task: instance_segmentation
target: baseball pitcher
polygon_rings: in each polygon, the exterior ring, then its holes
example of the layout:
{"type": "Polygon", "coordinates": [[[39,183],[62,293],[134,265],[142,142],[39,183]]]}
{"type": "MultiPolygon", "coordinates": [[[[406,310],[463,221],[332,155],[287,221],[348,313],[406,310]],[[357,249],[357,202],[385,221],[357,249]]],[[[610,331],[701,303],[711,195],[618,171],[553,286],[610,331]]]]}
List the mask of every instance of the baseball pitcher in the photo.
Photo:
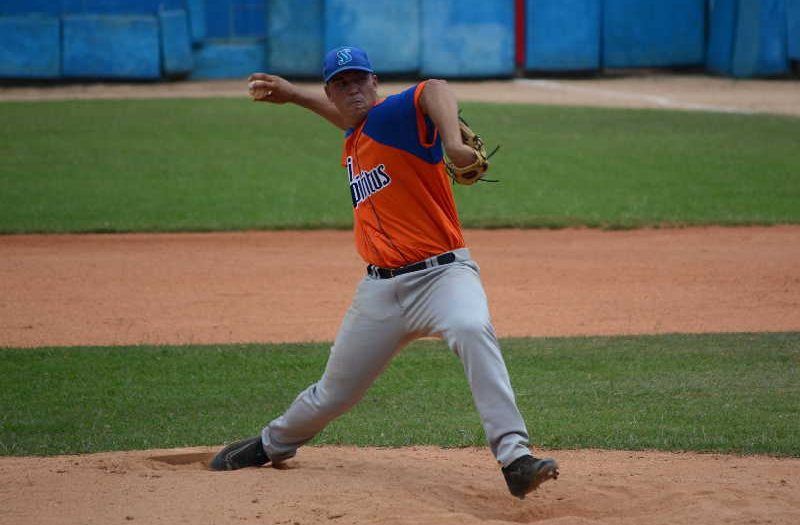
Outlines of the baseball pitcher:
{"type": "Polygon", "coordinates": [[[222,449],[210,463],[211,470],[230,470],[286,461],[333,420],[355,405],[392,359],[409,341],[426,336],[440,336],[461,361],[492,453],[501,466],[510,493],[521,498],[545,481],[558,477],[558,465],[554,459],[538,459],[531,454],[528,431],[518,409],[508,374],[491,322],[478,267],[465,245],[451,188],[451,180],[468,185],[480,179],[489,167],[482,143],[459,118],[456,98],[444,80],[426,80],[394,96],[378,97],[378,80],[364,50],[347,45],[328,52],[324,59],[324,94],[303,90],[279,76],[257,73],[250,76],[249,93],[256,102],[294,103],[319,115],[345,131],[341,162],[353,207],[355,245],[368,268],[340,325],[322,378],[299,394],[285,412],[267,424],[259,436],[238,441],[222,449]]]}

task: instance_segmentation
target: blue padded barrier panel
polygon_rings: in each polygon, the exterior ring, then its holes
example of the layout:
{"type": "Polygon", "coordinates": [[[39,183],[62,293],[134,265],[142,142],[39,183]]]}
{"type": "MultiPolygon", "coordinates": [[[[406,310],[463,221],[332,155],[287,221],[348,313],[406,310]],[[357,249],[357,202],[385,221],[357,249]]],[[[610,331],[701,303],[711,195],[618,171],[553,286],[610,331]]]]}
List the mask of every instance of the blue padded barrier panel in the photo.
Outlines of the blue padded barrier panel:
{"type": "Polygon", "coordinates": [[[206,29],[206,38],[216,39],[223,38],[230,38],[233,33],[233,0],[204,0],[203,4],[205,25],[206,29]]]}
{"type": "Polygon", "coordinates": [[[363,48],[367,53],[374,68],[378,74],[415,73],[419,68],[420,33],[419,20],[419,0],[411,0],[400,2],[393,0],[325,0],[324,5],[324,47],[326,51],[344,45],[351,45],[363,48]]]}
{"type": "Polygon", "coordinates": [[[733,53],[736,28],[736,21],[738,14],[738,0],[713,0],[709,16],[709,36],[707,48],[706,66],[708,70],[719,74],[728,75],[732,74],[733,53]]]}
{"type": "Polygon", "coordinates": [[[789,58],[793,60],[800,61],[800,0],[786,0],[787,28],[787,37],[788,41],[787,50],[789,58]]]}
{"type": "Polygon", "coordinates": [[[60,76],[60,48],[61,44],[60,21],[57,17],[32,15],[16,17],[0,17],[0,77],[7,78],[55,78],[60,76]]]}
{"type": "Polygon", "coordinates": [[[526,43],[525,70],[556,71],[594,70],[600,68],[600,57],[602,0],[526,0],[526,14],[525,37],[526,43]]]}
{"type": "Polygon", "coordinates": [[[604,67],[666,67],[704,64],[705,57],[706,0],[605,0],[603,18],[603,39],[602,62],[604,67]]]}
{"type": "Polygon", "coordinates": [[[465,9],[463,3],[456,0],[422,0],[421,73],[427,77],[500,77],[513,75],[515,68],[515,17],[514,2],[501,0],[487,0],[470,4],[469,9],[465,9]]]}
{"type": "Polygon", "coordinates": [[[155,15],[161,9],[171,10],[176,9],[185,9],[186,0],[52,0],[55,2],[60,2],[63,7],[63,14],[93,14],[126,15],[138,14],[145,15],[155,15]]]}
{"type": "Polygon", "coordinates": [[[193,68],[192,44],[191,39],[188,16],[187,12],[182,9],[160,11],[158,15],[161,32],[161,52],[163,73],[167,76],[175,76],[188,74],[193,68]]]}
{"type": "Polygon", "coordinates": [[[233,33],[233,17],[232,13],[233,7],[233,0],[204,0],[203,4],[204,14],[204,20],[206,31],[206,38],[216,39],[223,38],[230,38],[233,33]]]}
{"type": "Polygon", "coordinates": [[[712,72],[742,78],[785,75],[790,71],[788,38],[790,10],[785,0],[713,0],[710,16],[710,36],[708,50],[707,68],[712,72]]]}
{"type": "Polygon", "coordinates": [[[266,36],[266,22],[265,8],[266,2],[262,0],[204,0],[205,14],[206,36],[211,39],[240,38],[262,38],[266,36]]]}
{"type": "Polygon", "coordinates": [[[733,53],[732,75],[740,78],[760,76],[776,76],[786,74],[791,70],[787,53],[787,39],[786,8],[785,0],[740,0],[737,21],[737,27],[733,53]]]}
{"type": "Polygon", "coordinates": [[[211,40],[207,41],[199,48],[194,50],[194,67],[189,78],[196,79],[217,79],[232,78],[245,79],[251,73],[265,70],[265,59],[266,55],[264,41],[259,39],[227,41],[219,41],[211,40]]]}
{"type": "Polygon", "coordinates": [[[62,71],[64,77],[95,78],[153,79],[161,78],[158,19],[154,16],[86,15],[64,15],[62,19],[63,28],[62,71]]]}
{"type": "Polygon", "coordinates": [[[59,16],[62,8],[61,0],[0,0],[0,16],[15,15],[41,14],[59,16]]]}
{"type": "Polygon", "coordinates": [[[195,44],[202,42],[206,37],[206,28],[205,7],[204,0],[186,0],[189,17],[191,31],[192,41],[195,44]]]}
{"type": "Polygon", "coordinates": [[[273,0],[268,3],[267,65],[270,72],[281,75],[321,78],[324,49],[323,32],[323,0],[273,0]]]}

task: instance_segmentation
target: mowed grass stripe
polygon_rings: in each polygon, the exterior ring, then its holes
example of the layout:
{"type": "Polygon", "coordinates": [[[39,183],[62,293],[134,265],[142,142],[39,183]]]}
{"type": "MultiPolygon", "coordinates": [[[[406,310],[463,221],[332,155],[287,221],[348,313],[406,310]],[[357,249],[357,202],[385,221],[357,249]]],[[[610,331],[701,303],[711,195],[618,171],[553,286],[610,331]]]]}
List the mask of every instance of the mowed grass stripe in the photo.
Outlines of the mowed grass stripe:
{"type": "MultiPolygon", "coordinates": [[[[309,112],[296,107],[255,104],[244,98],[69,101],[0,103],[0,233],[51,232],[184,231],[351,227],[352,215],[348,185],[341,162],[342,133],[309,112]]],[[[800,223],[800,119],[780,116],[463,103],[464,115],[490,146],[501,145],[490,174],[502,182],[454,188],[461,215],[466,227],[549,227],[582,226],[621,228],[660,225],[721,224],[726,225],[800,223]]]]}
{"type": "MultiPolygon", "coordinates": [[[[689,450],[800,457],[800,333],[781,333],[522,339],[505,339],[502,344],[520,406],[537,447],[582,448],[689,450]]],[[[323,371],[328,352],[328,344],[288,345],[0,349],[0,455],[41,455],[217,444],[253,434],[288,406],[299,391],[315,381],[323,371]]],[[[326,429],[314,443],[389,446],[428,444],[450,447],[483,446],[484,437],[459,361],[437,341],[420,341],[403,351],[358,406],[326,429]]]]}

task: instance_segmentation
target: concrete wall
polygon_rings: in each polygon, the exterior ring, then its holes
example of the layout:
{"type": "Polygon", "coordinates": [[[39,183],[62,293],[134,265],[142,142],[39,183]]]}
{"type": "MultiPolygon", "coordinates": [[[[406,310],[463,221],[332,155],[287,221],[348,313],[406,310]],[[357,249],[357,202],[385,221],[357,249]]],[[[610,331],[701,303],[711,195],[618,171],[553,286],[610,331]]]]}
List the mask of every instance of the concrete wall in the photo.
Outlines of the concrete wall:
{"type": "Polygon", "coordinates": [[[346,44],[364,47],[379,74],[447,78],[497,78],[553,72],[601,71],[615,68],[704,67],[713,73],[741,78],[792,75],[794,61],[800,61],[800,0],[335,0],[0,0],[0,78],[23,79],[83,78],[87,79],[240,78],[254,71],[269,71],[289,77],[319,78],[325,49],[346,44]]]}

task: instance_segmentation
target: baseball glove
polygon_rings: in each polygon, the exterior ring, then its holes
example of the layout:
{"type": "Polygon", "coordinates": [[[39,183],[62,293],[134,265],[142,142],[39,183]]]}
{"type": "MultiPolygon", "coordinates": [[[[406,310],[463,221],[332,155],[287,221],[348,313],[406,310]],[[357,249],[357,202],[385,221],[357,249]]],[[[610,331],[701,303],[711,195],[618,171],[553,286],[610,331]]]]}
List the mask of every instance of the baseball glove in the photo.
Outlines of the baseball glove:
{"type": "Polygon", "coordinates": [[[497,182],[494,180],[489,180],[483,178],[489,168],[489,158],[494,155],[499,148],[498,145],[493,151],[487,155],[484,143],[480,136],[475,133],[464,119],[459,115],[459,123],[462,140],[465,144],[473,149],[476,158],[473,163],[462,167],[456,167],[449,159],[445,161],[445,166],[448,174],[454,182],[465,185],[470,185],[480,180],[488,182],[497,182]]]}

